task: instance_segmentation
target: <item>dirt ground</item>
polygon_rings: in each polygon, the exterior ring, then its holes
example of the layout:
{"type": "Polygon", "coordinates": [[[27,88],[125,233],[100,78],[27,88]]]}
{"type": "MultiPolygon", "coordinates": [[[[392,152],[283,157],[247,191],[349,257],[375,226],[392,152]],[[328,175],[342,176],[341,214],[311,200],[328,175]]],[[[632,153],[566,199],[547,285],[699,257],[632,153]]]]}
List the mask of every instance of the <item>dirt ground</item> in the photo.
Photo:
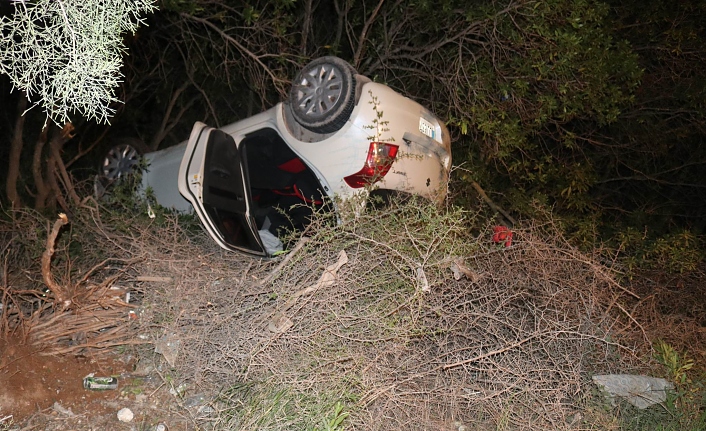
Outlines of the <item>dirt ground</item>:
{"type": "Polygon", "coordinates": [[[33,346],[26,343],[20,337],[12,337],[5,341],[0,339],[0,429],[21,430],[154,430],[160,422],[172,430],[189,429],[182,416],[175,413],[180,409],[177,399],[171,395],[153,368],[137,361],[133,354],[115,351],[100,357],[69,355],[56,356],[44,355],[33,346]],[[96,391],[84,389],[83,378],[91,373],[100,376],[118,376],[119,385],[117,390],[96,391]],[[117,412],[126,407],[133,412],[134,418],[129,422],[119,422],[117,412]]]}

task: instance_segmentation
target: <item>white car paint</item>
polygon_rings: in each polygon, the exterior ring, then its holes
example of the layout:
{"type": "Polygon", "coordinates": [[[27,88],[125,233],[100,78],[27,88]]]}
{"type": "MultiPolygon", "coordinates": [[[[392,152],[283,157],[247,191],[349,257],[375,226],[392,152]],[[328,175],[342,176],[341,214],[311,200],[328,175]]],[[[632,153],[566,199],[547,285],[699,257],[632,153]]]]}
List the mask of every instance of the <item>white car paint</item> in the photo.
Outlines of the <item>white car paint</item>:
{"type": "MultiPolygon", "coordinates": [[[[237,145],[248,134],[264,128],[274,129],[290,148],[314,173],[327,196],[331,198],[349,199],[354,195],[367,192],[366,188],[351,188],[344,179],[363,168],[372,141],[387,142],[399,146],[398,154],[388,174],[373,186],[418,195],[437,201],[444,200],[451,163],[450,137],[444,124],[418,103],[397,93],[385,85],[364,80],[360,82],[359,99],[346,123],[338,131],[328,134],[317,134],[300,127],[288,113],[289,106],[283,103],[252,117],[224,126],[220,130],[231,136],[237,145]]],[[[193,128],[189,140],[171,148],[146,155],[149,166],[143,177],[143,188],[151,187],[159,204],[184,211],[193,206],[210,235],[224,248],[234,250],[224,240],[201,206],[206,141],[202,133],[213,129],[198,121],[193,128]],[[177,183],[180,196],[173,187],[177,183]]]]}

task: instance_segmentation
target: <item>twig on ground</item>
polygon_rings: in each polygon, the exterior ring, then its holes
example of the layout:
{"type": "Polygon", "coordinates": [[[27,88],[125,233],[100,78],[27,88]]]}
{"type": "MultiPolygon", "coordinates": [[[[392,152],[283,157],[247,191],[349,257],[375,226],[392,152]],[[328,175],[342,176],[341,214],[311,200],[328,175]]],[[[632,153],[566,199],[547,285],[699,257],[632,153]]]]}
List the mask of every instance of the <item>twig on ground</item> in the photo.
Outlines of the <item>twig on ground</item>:
{"type": "Polygon", "coordinates": [[[173,277],[153,276],[137,276],[135,281],[142,282],[171,282],[173,281],[173,277]]]}

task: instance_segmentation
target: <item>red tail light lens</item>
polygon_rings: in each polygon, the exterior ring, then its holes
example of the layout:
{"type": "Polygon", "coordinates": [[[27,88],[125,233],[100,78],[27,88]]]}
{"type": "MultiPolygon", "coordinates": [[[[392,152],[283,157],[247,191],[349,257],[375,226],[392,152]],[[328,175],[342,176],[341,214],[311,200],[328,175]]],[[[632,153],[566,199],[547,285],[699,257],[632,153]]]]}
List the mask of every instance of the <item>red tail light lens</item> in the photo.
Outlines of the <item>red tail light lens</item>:
{"type": "Polygon", "coordinates": [[[399,146],[382,142],[371,142],[367,158],[364,167],[358,172],[344,178],[345,182],[352,188],[361,188],[379,181],[389,172],[390,168],[396,157],[399,146]]]}

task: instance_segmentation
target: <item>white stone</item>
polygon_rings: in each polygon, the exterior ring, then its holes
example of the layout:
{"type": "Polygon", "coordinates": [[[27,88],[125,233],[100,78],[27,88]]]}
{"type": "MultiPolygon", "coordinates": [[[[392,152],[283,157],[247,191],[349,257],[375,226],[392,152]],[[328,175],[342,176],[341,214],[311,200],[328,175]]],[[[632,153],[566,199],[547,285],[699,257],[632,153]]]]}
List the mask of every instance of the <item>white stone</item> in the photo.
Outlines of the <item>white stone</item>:
{"type": "Polygon", "coordinates": [[[131,422],[134,417],[134,415],[132,411],[128,408],[122,408],[122,409],[118,411],[117,416],[120,421],[125,422],[131,422]]]}
{"type": "Polygon", "coordinates": [[[624,398],[631,404],[640,409],[644,409],[652,405],[665,402],[667,398],[667,391],[674,389],[674,385],[664,379],[641,375],[614,374],[612,375],[594,375],[593,380],[596,384],[604,389],[608,394],[611,404],[615,405],[614,397],[620,397],[624,398]]]}

